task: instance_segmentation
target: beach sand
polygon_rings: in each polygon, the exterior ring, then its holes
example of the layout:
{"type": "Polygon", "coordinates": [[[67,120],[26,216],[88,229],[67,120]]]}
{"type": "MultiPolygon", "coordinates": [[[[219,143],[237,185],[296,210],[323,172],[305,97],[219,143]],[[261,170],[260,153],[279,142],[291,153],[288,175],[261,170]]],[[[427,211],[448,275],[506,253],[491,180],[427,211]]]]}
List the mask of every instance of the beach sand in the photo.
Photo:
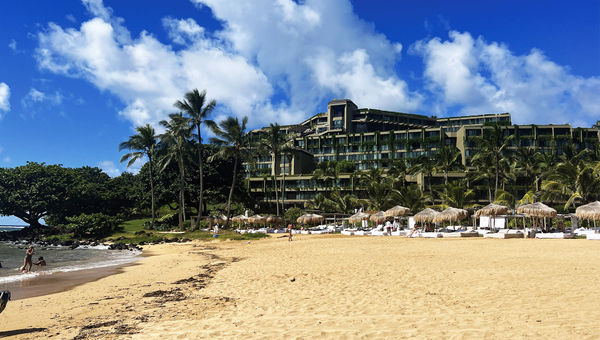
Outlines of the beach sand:
{"type": "Polygon", "coordinates": [[[0,336],[13,335],[17,338],[79,338],[172,339],[215,338],[469,338],[596,338],[600,332],[600,324],[595,319],[600,306],[600,250],[600,243],[584,240],[409,239],[396,237],[351,237],[320,235],[302,235],[289,242],[285,239],[273,238],[249,242],[237,241],[156,245],[144,249],[151,255],[113,275],[55,294],[11,301],[0,317],[0,336]]]}

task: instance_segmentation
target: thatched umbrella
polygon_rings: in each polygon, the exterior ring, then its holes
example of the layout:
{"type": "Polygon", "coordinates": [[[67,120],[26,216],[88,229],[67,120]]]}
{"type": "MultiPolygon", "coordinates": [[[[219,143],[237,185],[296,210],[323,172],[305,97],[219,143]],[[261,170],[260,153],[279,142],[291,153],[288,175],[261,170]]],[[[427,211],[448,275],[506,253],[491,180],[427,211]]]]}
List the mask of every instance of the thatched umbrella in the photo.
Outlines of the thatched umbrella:
{"type": "Polygon", "coordinates": [[[433,222],[434,217],[438,215],[440,213],[430,208],[427,208],[414,215],[413,218],[416,222],[433,222]]]}
{"type": "Polygon", "coordinates": [[[576,209],[575,215],[579,218],[583,219],[592,220],[594,224],[595,231],[597,232],[596,220],[600,220],[600,201],[596,201],[591,203],[581,206],[576,209]]]}
{"type": "Polygon", "coordinates": [[[322,222],[324,219],[324,217],[320,215],[314,214],[306,214],[301,216],[297,218],[297,223],[304,224],[316,224],[322,222]]]}
{"type": "Polygon", "coordinates": [[[535,202],[537,203],[528,204],[517,207],[517,213],[522,213],[528,216],[539,217],[552,217],[550,218],[556,217],[558,211],[540,202],[535,202]]]}
{"type": "Polygon", "coordinates": [[[474,216],[478,218],[481,216],[490,216],[505,215],[509,213],[510,209],[509,208],[505,206],[492,203],[478,210],[474,213],[474,216]]]}
{"type": "Polygon", "coordinates": [[[373,214],[368,219],[378,224],[383,223],[387,218],[385,214],[385,212],[381,211],[378,212],[373,214]]]}
{"type": "Polygon", "coordinates": [[[468,212],[467,210],[449,207],[433,217],[432,221],[435,223],[459,221],[468,217],[468,212]]]}
{"type": "Polygon", "coordinates": [[[237,222],[240,227],[243,222],[244,224],[248,221],[248,217],[245,216],[245,215],[236,215],[238,216],[234,216],[231,220],[233,221],[231,222],[237,222]]]}
{"type": "Polygon", "coordinates": [[[370,214],[362,212],[359,212],[349,217],[348,221],[352,224],[361,222],[364,220],[368,220],[370,216],[370,214]]]}
{"type": "Polygon", "coordinates": [[[283,218],[282,218],[278,216],[270,216],[266,218],[266,222],[269,224],[279,224],[283,223],[283,218]]]}
{"type": "MultiPolygon", "coordinates": [[[[499,215],[505,215],[509,213],[511,211],[508,207],[501,205],[492,203],[476,211],[474,215],[476,218],[480,218],[482,216],[489,216],[493,217],[499,215]]],[[[492,219],[494,225],[492,229],[495,229],[495,218],[492,219]]]]}
{"type": "Polygon", "coordinates": [[[517,213],[524,214],[529,217],[536,217],[536,222],[539,217],[543,218],[544,228],[545,230],[546,226],[546,222],[545,218],[548,217],[553,218],[557,216],[557,211],[540,202],[535,202],[537,203],[528,204],[517,207],[517,213]]]}
{"type": "Polygon", "coordinates": [[[248,218],[248,222],[254,224],[262,224],[266,223],[266,218],[257,214],[257,215],[252,216],[248,218]]]}
{"type": "Polygon", "coordinates": [[[403,216],[409,213],[410,213],[410,209],[399,205],[397,205],[385,211],[385,216],[388,217],[392,217],[403,216]]]}

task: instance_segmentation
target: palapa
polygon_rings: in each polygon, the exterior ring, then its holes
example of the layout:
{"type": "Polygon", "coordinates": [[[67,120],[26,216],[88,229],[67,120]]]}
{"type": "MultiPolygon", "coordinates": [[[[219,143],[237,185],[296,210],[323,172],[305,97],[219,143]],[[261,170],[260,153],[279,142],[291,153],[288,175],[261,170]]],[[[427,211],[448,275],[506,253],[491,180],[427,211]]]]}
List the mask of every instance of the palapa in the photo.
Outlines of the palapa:
{"type": "Polygon", "coordinates": [[[596,220],[600,220],[600,201],[596,201],[585,205],[583,205],[577,208],[575,214],[578,218],[596,221],[596,220]]]}
{"type": "Polygon", "coordinates": [[[528,204],[517,207],[517,213],[521,214],[521,213],[531,217],[550,217],[554,218],[557,214],[556,210],[540,202],[535,202],[537,203],[528,204]]]}
{"type": "Polygon", "coordinates": [[[266,218],[266,222],[270,224],[274,224],[283,223],[283,219],[281,217],[277,216],[270,216],[266,218]]]}
{"type": "Polygon", "coordinates": [[[247,222],[249,218],[244,215],[236,215],[238,216],[234,216],[231,220],[234,222],[247,222]]]}
{"type": "Polygon", "coordinates": [[[262,224],[266,223],[266,218],[262,216],[257,214],[257,215],[252,216],[248,218],[248,222],[254,224],[262,224]]]}
{"type": "Polygon", "coordinates": [[[435,216],[434,215],[433,222],[436,223],[456,221],[459,221],[468,217],[468,212],[467,210],[450,207],[448,207],[448,208],[444,210],[435,216]]]}
{"type": "Polygon", "coordinates": [[[427,208],[414,215],[413,218],[415,222],[433,222],[434,217],[438,215],[440,213],[430,208],[427,208]]]}
{"type": "Polygon", "coordinates": [[[511,210],[507,207],[502,205],[492,203],[480,209],[475,212],[474,216],[478,218],[481,216],[491,216],[504,215],[508,214],[511,210]]]}
{"type": "Polygon", "coordinates": [[[378,224],[383,223],[387,218],[385,214],[385,212],[381,211],[378,212],[373,214],[368,218],[372,221],[378,224]]]}
{"type": "Polygon", "coordinates": [[[322,222],[324,219],[324,217],[320,215],[314,214],[306,214],[301,216],[297,218],[297,223],[304,224],[314,224],[322,222]]]}
{"type": "Polygon", "coordinates": [[[409,213],[410,213],[410,209],[399,205],[397,205],[385,211],[385,216],[388,217],[392,217],[403,216],[409,213]]]}
{"type": "Polygon", "coordinates": [[[357,223],[359,223],[364,220],[368,220],[370,216],[370,214],[363,212],[359,212],[349,217],[348,221],[352,224],[357,223]]]}

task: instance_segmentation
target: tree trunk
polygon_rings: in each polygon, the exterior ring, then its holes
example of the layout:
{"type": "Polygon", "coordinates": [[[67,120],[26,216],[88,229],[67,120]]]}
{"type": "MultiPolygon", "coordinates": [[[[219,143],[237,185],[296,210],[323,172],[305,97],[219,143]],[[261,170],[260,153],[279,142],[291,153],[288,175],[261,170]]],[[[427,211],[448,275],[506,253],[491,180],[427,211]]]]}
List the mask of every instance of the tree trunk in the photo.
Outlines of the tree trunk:
{"type": "Polygon", "coordinates": [[[498,190],[499,178],[499,160],[497,155],[496,160],[495,182],[495,186],[494,199],[496,195],[498,190]]]}
{"type": "Polygon", "coordinates": [[[179,162],[180,173],[179,194],[179,228],[182,229],[183,227],[183,223],[185,220],[185,213],[184,190],[184,171],[182,155],[180,149],[179,162]]]}
{"type": "Polygon", "coordinates": [[[276,153],[273,153],[273,177],[275,193],[276,203],[276,215],[278,216],[280,215],[279,204],[279,196],[277,184],[277,175],[280,169],[280,164],[279,157],[281,156],[276,153]]]}
{"type": "Polygon", "coordinates": [[[445,171],[444,174],[444,184],[447,185],[448,183],[448,171],[445,171]]]}
{"type": "Polygon", "coordinates": [[[154,227],[155,223],[155,197],[154,193],[153,176],[153,167],[152,156],[148,155],[149,159],[150,173],[149,172],[150,177],[151,193],[151,213],[152,217],[151,222],[151,226],[154,227]]]}
{"type": "Polygon", "coordinates": [[[431,202],[432,206],[433,205],[435,204],[434,199],[431,183],[431,173],[428,177],[428,184],[431,202]]]}
{"type": "Polygon", "coordinates": [[[198,144],[198,155],[199,177],[199,196],[198,213],[198,217],[195,225],[199,227],[202,214],[203,210],[203,173],[202,150],[202,142],[200,124],[197,124],[198,144]]]}
{"type": "Polygon", "coordinates": [[[284,212],[285,210],[285,177],[286,175],[285,170],[282,176],[281,191],[282,189],[282,200],[281,211],[284,212]]]}
{"type": "Polygon", "coordinates": [[[230,212],[231,202],[235,185],[237,175],[238,161],[238,157],[237,155],[235,156],[232,183],[229,194],[228,199],[226,211],[227,217],[226,221],[225,228],[229,227],[230,216],[230,212]]]}

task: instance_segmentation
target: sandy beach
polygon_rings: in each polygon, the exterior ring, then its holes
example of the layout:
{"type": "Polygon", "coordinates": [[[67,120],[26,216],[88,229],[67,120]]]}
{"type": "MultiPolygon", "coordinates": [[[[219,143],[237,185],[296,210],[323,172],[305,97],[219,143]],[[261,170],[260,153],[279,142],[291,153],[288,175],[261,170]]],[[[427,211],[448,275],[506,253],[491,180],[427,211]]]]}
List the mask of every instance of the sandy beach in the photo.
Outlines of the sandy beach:
{"type": "Polygon", "coordinates": [[[600,325],[595,319],[600,303],[599,243],[583,240],[410,239],[395,237],[357,237],[301,235],[292,242],[277,238],[246,242],[200,242],[149,246],[144,250],[148,256],[118,273],[59,293],[11,301],[0,317],[0,336],[28,339],[47,337],[63,339],[108,338],[141,339],[242,338],[499,338],[595,338],[600,332],[600,325]]]}

